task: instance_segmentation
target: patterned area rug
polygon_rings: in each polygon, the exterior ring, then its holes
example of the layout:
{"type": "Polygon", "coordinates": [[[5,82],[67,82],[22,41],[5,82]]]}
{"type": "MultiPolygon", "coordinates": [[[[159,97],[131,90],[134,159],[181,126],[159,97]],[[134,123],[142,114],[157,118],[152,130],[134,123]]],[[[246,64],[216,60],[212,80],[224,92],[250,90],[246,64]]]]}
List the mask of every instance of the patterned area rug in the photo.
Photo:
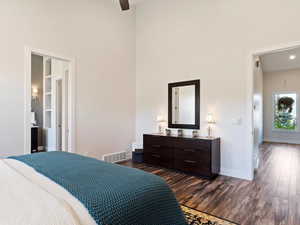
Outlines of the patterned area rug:
{"type": "Polygon", "coordinates": [[[209,214],[198,211],[182,205],[181,207],[185,215],[189,225],[238,225],[238,224],[224,220],[225,219],[218,218],[209,214]]]}

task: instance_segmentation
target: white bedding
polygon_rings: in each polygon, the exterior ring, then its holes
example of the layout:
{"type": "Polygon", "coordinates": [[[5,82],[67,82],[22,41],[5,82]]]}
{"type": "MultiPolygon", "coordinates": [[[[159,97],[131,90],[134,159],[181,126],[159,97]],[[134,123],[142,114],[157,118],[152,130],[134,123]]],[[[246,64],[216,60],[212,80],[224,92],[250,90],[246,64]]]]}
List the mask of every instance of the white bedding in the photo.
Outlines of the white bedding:
{"type": "Polygon", "coordinates": [[[60,186],[46,177],[38,173],[30,167],[16,160],[10,159],[0,159],[0,225],[96,225],[96,223],[81,202],[71,195],[70,193],[60,186]]]}

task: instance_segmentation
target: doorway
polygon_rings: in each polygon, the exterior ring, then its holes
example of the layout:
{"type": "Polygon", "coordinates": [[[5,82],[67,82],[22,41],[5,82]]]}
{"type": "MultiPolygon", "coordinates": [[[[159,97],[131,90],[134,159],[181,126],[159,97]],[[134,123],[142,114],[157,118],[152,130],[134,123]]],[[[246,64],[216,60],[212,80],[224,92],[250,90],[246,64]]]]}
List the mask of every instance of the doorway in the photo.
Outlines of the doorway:
{"type": "MultiPolygon", "coordinates": [[[[253,158],[253,169],[258,169],[260,165],[260,161],[264,159],[262,152],[266,145],[277,144],[283,148],[287,148],[288,144],[300,144],[299,128],[300,106],[298,101],[298,97],[300,93],[300,44],[290,45],[290,46],[261,51],[252,55],[252,74],[253,78],[252,97],[252,136],[253,158]]],[[[272,148],[274,151],[278,151],[278,148],[272,148]]],[[[287,149],[286,153],[289,154],[287,149]]]]}
{"type": "Polygon", "coordinates": [[[61,151],[74,152],[74,117],[74,78],[73,74],[74,60],[65,57],[61,57],[43,51],[26,48],[26,81],[25,122],[25,154],[40,152],[61,151]]]}

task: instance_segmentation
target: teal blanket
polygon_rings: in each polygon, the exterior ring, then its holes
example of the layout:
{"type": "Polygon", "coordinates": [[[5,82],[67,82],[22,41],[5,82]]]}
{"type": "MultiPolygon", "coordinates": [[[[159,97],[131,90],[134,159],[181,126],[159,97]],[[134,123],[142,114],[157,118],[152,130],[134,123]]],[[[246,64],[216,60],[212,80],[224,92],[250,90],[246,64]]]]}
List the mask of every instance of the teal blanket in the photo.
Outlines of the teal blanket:
{"type": "Polygon", "coordinates": [[[18,160],[30,166],[40,173],[44,175],[63,187],[67,190],[83,204],[88,210],[90,214],[99,225],[186,225],[185,219],[175,198],[172,192],[164,181],[159,177],[139,170],[108,163],[91,158],[69,153],[61,152],[37,153],[36,154],[12,157],[11,158],[18,160]]]}

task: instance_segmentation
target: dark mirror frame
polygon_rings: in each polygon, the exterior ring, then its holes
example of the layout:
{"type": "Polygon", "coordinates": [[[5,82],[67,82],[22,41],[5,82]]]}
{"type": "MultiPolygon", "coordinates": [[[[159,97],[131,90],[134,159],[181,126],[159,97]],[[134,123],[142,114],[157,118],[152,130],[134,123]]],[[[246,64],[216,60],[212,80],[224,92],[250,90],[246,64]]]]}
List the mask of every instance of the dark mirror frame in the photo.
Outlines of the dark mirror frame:
{"type": "Polygon", "coordinates": [[[193,80],[189,81],[179,82],[173,83],[169,83],[168,86],[168,127],[171,128],[193,129],[200,129],[200,80],[193,80]],[[172,88],[177,87],[186,86],[190,86],[193,85],[195,86],[195,124],[173,124],[172,121],[173,121],[172,118],[172,88]]]}

